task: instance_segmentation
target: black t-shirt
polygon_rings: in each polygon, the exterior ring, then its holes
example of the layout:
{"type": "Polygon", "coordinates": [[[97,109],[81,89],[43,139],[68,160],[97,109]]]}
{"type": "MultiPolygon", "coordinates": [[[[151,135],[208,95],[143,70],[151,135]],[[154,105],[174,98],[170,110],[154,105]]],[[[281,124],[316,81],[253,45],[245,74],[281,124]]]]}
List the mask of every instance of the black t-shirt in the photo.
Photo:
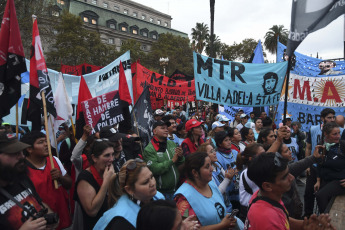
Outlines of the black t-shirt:
{"type": "MultiPolygon", "coordinates": [[[[41,199],[36,192],[35,188],[30,179],[26,175],[19,180],[13,184],[7,186],[3,188],[18,201],[26,207],[32,206],[37,212],[42,209],[41,204],[40,206],[41,199]]],[[[12,230],[13,229],[19,229],[22,225],[29,217],[27,217],[27,213],[25,212],[17,205],[10,199],[6,198],[0,191],[0,229],[12,230]]]]}

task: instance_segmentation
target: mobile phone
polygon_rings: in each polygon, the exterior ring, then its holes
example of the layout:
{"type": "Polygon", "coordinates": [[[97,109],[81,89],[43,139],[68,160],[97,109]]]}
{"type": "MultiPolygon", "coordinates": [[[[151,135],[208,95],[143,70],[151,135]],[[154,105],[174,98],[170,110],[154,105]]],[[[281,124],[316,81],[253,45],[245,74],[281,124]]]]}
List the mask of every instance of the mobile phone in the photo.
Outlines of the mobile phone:
{"type": "Polygon", "coordinates": [[[231,214],[230,212],[229,218],[231,218],[237,215],[239,211],[238,209],[233,209],[235,210],[232,210],[231,214]]]}

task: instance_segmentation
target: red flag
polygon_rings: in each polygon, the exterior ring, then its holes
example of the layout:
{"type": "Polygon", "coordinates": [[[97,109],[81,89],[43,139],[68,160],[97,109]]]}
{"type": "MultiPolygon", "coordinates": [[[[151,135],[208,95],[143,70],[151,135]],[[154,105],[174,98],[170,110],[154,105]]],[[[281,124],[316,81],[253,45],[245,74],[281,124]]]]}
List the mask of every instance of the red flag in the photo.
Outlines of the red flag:
{"type": "Polygon", "coordinates": [[[28,108],[28,120],[35,121],[40,114],[40,108],[42,108],[42,103],[41,92],[43,91],[45,92],[46,104],[47,111],[55,117],[56,117],[56,112],[54,98],[52,89],[50,83],[48,72],[43,54],[43,51],[40,38],[36,19],[33,24],[32,41],[31,53],[30,66],[30,94],[28,108]]]}
{"type": "Polygon", "coordinates": [[[121,61],[120,60],[119,71],[119,92],[120,100],[127,102],[130,106],[132,103],[132,98],[131,98],[127,82],[123,66],[121,61]]]}
{"type": "Polygon", "coordinates": [[[83,128],[86,124],[84,117],[82,108],[81,103],[82,102],[86,100],[88,100],[92,98],[92,96],[86,83],[82,75],[79,88],[78,101],[76,119],[76,138],[79,139],[80,139],[83,133],[83,128]]]}
{"type": "Polygon", "coordinates": [[[21,74],[27,71],[26,67],[25,58],[24,52],[21,39],[20,32],[15,9],[14,0],[8,0],[6,6],[2,22],[0,34],[0,101],[3,103],[0,103],[0,118],[5,116],[9,114],[11,109],[18,101],[21,96],[21,74]]]}

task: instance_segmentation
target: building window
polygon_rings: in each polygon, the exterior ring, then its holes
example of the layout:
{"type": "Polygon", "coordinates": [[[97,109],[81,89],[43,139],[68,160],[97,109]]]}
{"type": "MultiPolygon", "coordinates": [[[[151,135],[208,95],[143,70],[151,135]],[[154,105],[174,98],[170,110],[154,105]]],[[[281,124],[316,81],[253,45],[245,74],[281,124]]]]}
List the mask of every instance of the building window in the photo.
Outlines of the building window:
{"type": "Polygon", "coordinates": [[[154,34],[152,36],[153,39],[157,40],[157,36],[158,35],[154,34]]]}
{"type": "Polygon", "coordinates": [[[126,8],[124,11],[124,14],[128,15],[128,10],[126,8]]]}
{"type": "Polygon", "coordinates": [[[104,8],[108,8],[108,3],[106,2],[103,3],[104,8]]]}
{"type": "Polygon", "coordinates": [[[90,22],[88,21],[90,20],[86,17],[83,17],[83,21],[86,23],[90,22]]]}
{"type": "Polygon", "coordinates": [[[144,37],[148,37],[148,33],[144,31],[142,34],[144,37]]]}
{"type": "Polygon", "coordinates": [[[111,23],[109,24],[109,28],[114,29],[116,29],[115,24],[111,23]]]}
{"type": "Polygon", "coordinates": [[[138,34],[138,30],[137,29],[133,29],[132,32],[133,34],[137,35],[138,34]]]}
{"type": "Polygon", "coordinates": [[[146,18],[146,16],[144,15],[142,15],[142,20],[145,20],[146,18]]]}
{"type": "Polygon", "coordinates": [[[51,15],[57,17],[61,16],[60,15],[60,12],[55,10],[52,10],[51,15]]]}
{"type": "Polygon", "coordinates": [[[65,5],[65,1],[63,0],[57,0],[57,3],[63,5],[65,5]]]}
{"type": "Polygon", "coordinates": [[[159,20],[157,20],[157,24],[160,25],[161,25],[161,21],[159,20]]]}
{"type": "Polygon", "coordinates": [[[149,29],[145,28],[140,30],[140,34],[144,37],[148,37],[148,30],[149,29]]]}
{"type": "Polygon", "coordinates": [[[142,47],[142,50],[146,50],[147,48],[147,46],[146,45],[142,45],[141,49],[142,47]]]}
{"type": "Polygon", "coordinates": [[[122,23],[121,23],[118,25],[120,30],[120,31],[124,32],[128,32],[128,24],[124,22],[122,23]]]}
{"type": "Polygon", "coordinates": [[[96,4],[95,5],[97,4],[97,0],[92,0],[92,4],[96,4]]]}
{"type": "Polygon", "coordinates": [[[133,17],[137,17],[137,13],[135,12],[133,12],[133,17]]]}
{"type": "Polygon", "coordinates": [[[121,31],[126,32],[127,32],[127,27],[123,26],[121,27],[121,31]]]}
{"type": "Polygon", "coordinates": [[[119,6],[116,6],[115,4],[114,9],[115,11],[119,11],[120,10],[119,6]]]}
{"type": "Polygon", "coordinates": [[[154,19],[150,17],[150,22],[153,22],[154,19]]]}
{"type": "Polygon", "coordinates": [[[97,24],[97,20],[96,19],[92,19],[91,22],[94,26],[95,25],[97,24]]]}
{"type": "Polygon", "coordinates": [[[158,38],[158,33],[155,31],[153,31],[149,33],[149,37],[155,40],[159,39],[158,38]]]}
{"type": "Polygon", "coordinates": [[[85,23],[89,23],[95,25],[99,24],[98,23],[98,19],[99,17],[95,12],[91,11],[87,11],[89,10],[85,11],[84,11],[80,13],[80,15],[82,19],[85,23]]]}
{"type": "Polygon", "coordinates": [[[120,42],[121,46],[125,44],[125,41],[121,40],[120,42]]]}
{"type": "Polygon", "coordinates": [[[164,24],[165,27],[168,27],[168,23],[166,21],[164,24]]]}
{"type": "Polygon", "coordinates": [[[109,44],[114,44],[114,39],[113,38],[109,38],[108,41],[109,44]]]}

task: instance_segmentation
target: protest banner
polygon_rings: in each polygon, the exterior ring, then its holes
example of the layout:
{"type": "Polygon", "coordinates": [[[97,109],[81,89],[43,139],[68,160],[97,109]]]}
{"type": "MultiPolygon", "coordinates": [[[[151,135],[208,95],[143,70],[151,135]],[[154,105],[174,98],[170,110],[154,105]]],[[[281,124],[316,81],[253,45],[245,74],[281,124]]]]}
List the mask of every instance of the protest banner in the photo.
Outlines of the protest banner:
{"type": "Polygon", "coordinates": [[[86,124],[89,124],[93,128],[92,133],[98,132],[102,127],[111,125],[113,126],[119,123],[124,120],[122,105],[119,95],[119,91],[117,90],[93,98],[82,102],[82,107],[86,124]]]}
{"type": "Polygon", "coordinates": [[[194,81],[176,80],[152,71],[148,69],[137,63],[135,68],[136,70],[135,74],[133,78],[134,100],[138,100],[139,96],[143,91],[145,84],[149,87],[150,91],[151,104],[154,106],[156,99],[163,100],[178,102],[187,102],[187,96],[189,101],[195,101],[195,86],[194,81]]]}
{"type": "Polygon", "coordinates": [[[61,70],[60,70],[63,74],[67,74],[79,76],[94,72],[99,70],[103,67],[91,65],[86,63],[82,63],[84,64],[73,66],[65,65],[61,64],[61,70]]]}
{"type": "Polygon", "coordinates": [[[262,64],[240,63],[206,57],[194,52],[194,65],[195,83],[196,99],[224,105],[243,107],[253,107],[273,105],[278,104],[283,83],[287,67],[287,62],[282,63],[262,64]]]}
{"type": "MultiPolygon", "coordinates": [[[[293,121],[298,121],[301,123],[303,131],[309,131],[310,126],[321,124],[320,112],[325,108],[330,108],[335,109],[336,115],[343,114],[344,116],[345,94],[345,75],[325,77],[308,77],[291,74],[290,77],[288,95],[288,101],[287,114],[291,117],[293,121]]],[[[278,108],[278,113],[276,117],[278,123],[282,122],[283,104],[285,97],[283,93],[278,108]]]]}
{"type": "Polygon", "coordinates": [[[246,115],[250,116],[250,114],[253,110],[253,108],[251,107],[240,107],[224,106],[220,105],[219,104],[218,109],[219,114],[224,115],[231,120],[228,122],[232,122],[234,120],[236,113],[238,113],[240,109],[242,109],[246,115]]]}

